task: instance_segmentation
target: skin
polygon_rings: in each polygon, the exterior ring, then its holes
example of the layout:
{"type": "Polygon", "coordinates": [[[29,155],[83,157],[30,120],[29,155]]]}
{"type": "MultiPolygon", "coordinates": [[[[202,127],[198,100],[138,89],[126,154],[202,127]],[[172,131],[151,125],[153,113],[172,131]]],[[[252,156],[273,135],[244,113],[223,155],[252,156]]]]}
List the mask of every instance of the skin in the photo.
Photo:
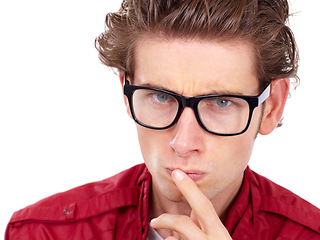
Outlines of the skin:
{"type": "MultiPolygon", "coordinates": [[[[257,133],[268,134],[275,128],[281,117],[289,89],[288,79],[275,79],[272,84],[272,92],[263,111],[261,106],[255,109],[249,129],[242,135],[227,137],[217,136],[206,132],[198,124],[192,109],[185,108],[177,124],[168,130],[152,130],[136,125],[141,149],[146,165],[152,176],[152,189],[150,198],[149,219],[157,218],[150,223],[164,239],[231,239],[223,224],[227,217],[228,212],[240,189],[242,183],[244,171],[248,164],[252,151],[257,133]],[[189,171],[198,171],[202,172],[202,177],[195,182],[184,173],[189,171]]],[[[175,39],[164,39],[153,37],[147,37],[137,43],[135,54],[135,72],[134,85],[149,85],[157,88],[169,90],[188,97],[210,94],[220,92],[225,93],[255,96],[260,94],[258,77],[255,71],[253,46],[244,41],[229,41],[225,42],[175,39]]],[[[120,75],[121,84],[124,82],[123,75],[120,75]]],[[[125,97],[128,113],[130,114],[128,103],[125,97]]]]}

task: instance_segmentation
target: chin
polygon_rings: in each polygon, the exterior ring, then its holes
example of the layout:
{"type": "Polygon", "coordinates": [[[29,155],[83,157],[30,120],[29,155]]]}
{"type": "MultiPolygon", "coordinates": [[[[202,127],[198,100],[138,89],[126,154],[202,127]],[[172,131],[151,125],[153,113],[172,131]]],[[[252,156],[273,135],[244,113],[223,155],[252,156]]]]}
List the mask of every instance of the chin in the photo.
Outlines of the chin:
{"type": "Polygon", "coordinates": [[[186,203],[187,201],[183,195],[182,195],[178,189],[174,190],[164,190],[166,191],[162,193],[163,197],[164,197],[171,202],[178,203],[186,203]]]}
{"type": "Polygon", "coordinates": [[[175,202],[179,202],[183,201],[184,202],[186,201],[184,197],[176,186],[174,182],[169,180],[165,178],[159,178],[157,179],[153,178],[152,187],[155,194],[159,195],[160,199],[163,198],[169,201],[175,202]]]}

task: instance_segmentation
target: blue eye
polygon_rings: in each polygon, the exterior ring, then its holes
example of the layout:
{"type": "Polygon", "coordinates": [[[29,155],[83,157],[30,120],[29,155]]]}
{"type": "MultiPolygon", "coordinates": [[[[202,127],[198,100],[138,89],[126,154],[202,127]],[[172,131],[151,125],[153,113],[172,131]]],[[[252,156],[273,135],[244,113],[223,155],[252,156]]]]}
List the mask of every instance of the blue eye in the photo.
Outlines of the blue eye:
{"type": "Polygon", "coordinates": [[[217,106],[224,108],[224,107],[228,107],[231,103],[229,100],[223,99],[217,99],[216,102],[217,106]]]}
{"type": "Polygon", "coordinates": [[[168,95],[160,93],[156,93],[158,94],[154,94],[153,96],[156,101],[163,103],[168,101],[169,97],[168,95]]]}

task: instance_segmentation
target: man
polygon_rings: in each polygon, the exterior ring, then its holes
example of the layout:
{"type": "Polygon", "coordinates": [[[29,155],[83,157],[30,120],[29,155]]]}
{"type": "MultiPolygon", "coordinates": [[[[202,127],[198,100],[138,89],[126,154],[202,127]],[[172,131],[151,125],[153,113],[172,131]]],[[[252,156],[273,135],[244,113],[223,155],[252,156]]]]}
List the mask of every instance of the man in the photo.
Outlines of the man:
{"type": "Polygon", "coordinates": [[[249,169],[248,164],[257,134],[269,134],[279,125],[289,90],[289,78],[296,79],[298,54],[293,34],[285,24],[288,17],[288,3],[284,0],[213,0],[193,1],[130,0],[124,1],[118,13],[107,14],[107,30],[96,41],[102,63],[119,70],[119,75],[124,91],[124,97],[129,116],[135,120],[141,149],[145,163],[103,181],[89,184],[43,200],[14,214],[7,228],[6,239],[205,239],[320,239],[320,210],[293,194],[249,169]]]}

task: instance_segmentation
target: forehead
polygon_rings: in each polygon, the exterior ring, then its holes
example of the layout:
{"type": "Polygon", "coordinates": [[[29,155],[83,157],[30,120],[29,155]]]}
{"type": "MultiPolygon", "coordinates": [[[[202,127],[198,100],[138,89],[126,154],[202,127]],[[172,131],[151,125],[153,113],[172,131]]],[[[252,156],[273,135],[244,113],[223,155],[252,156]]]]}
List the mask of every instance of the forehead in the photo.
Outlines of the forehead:
{"type": "Polygon", "coordinates": [[[242,41],[203,41],[195,39],[191,40],[179,39],[165,39],[150,37],[138,40],[135,50],[135,54],[134,85],[149,85],[170,90],[177,93],[187,96],[193,96],[223,92],[228,92],[246,95],[254,95],[258,94],[259,88],[259,84],[255,70],[253,45],[242,41]]]}

